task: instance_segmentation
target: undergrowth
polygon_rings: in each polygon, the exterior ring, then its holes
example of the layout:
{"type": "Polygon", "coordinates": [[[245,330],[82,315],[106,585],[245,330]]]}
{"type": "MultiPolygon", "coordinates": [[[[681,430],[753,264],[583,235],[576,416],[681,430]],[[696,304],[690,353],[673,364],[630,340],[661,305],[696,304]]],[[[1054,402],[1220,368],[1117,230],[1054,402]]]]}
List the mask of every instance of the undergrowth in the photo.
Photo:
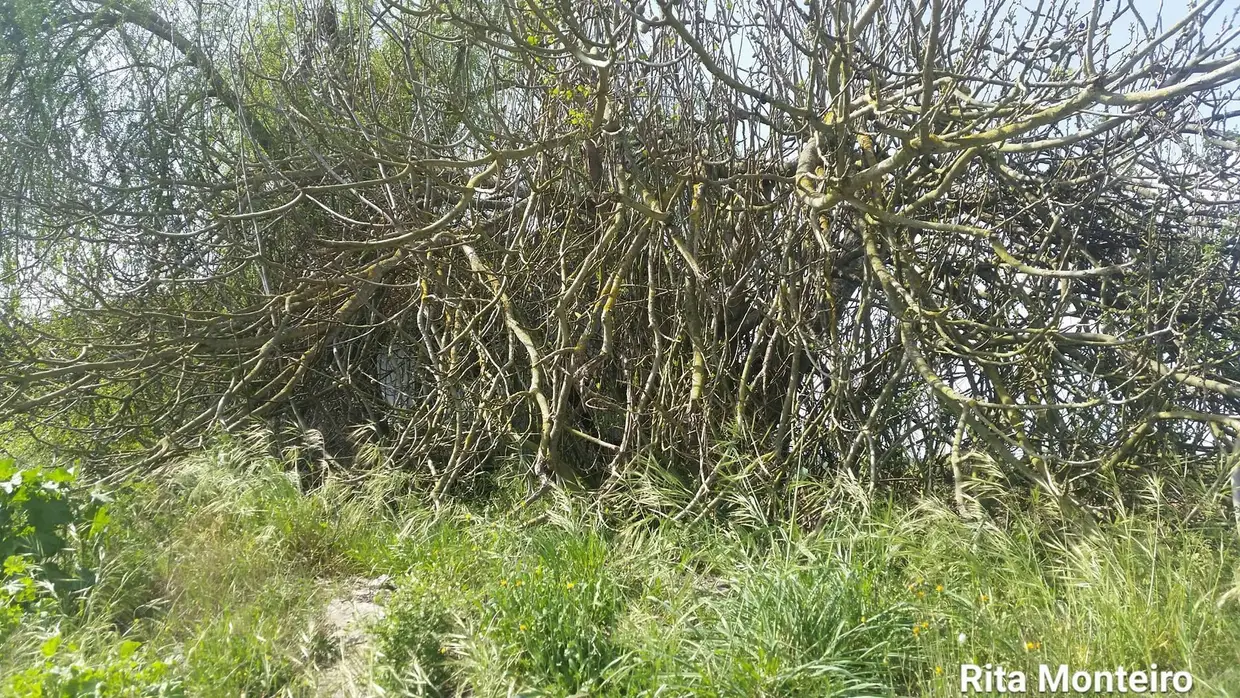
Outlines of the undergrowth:
{"type": "Polygon", "coordinates": [[[5,471],[3,544],[8,552],[0,601],[0,696],[310,696],[333,655],[322,625],[323,605],[356,578],[388,574],[397,582],[376,635],[370,680],[390,696],[825,696],[958,695],[959,667],[965,662],[1032,671],[1041,662],[1097,669],[1154,664],[1192,672],[1200,695],[1240,695],[1240,675],[1233,669],[1240,633],[1240,546],[1226,525],[1186,527],[1151,512],[1105,525],[1091,535],[1066,533],[1055,519],[1036,512],[1009,510],[1003,522],[965,521],[934,499],[913,506],[875,500],[847,482],[797,505],[815,509],[808,525],[768,520],[737,490],[696,520],[640,514],[654,500],[673,506],[692,496],[649,481],[637,488],[642,506],[616,494],[601,502],[555,492],[522,511],[502,486],[490,500],[426,507],[397,471],[378,471],[348,486],[330,475],[312,492],[260,437],[225,440],[164,470],[102,492],[67,471],[24,465],[25,484],[60,481],[27,494],[50,500],[57,515],[32,528],[29,506],[13,500],[15,464],[5,471]]]}

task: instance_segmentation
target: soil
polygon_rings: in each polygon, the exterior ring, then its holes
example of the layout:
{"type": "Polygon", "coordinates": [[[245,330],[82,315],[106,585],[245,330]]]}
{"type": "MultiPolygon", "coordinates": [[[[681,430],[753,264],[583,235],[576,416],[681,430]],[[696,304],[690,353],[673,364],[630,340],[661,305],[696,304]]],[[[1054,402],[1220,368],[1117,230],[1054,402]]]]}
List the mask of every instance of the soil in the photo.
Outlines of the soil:
{"type": "Polygon", "coordinates": [[[335,649],[334,660],[324,666],[317,678],[315,696],[319,698],[370,698],[382,695],[374,680],[373,669],[374,645],[369,628],[384,617],[383,599],[393,587],[389,578],[384,575],[374,579],[357,579],[346,585],[342,594],[332,599],[324,609],[323,632],[329,644],[335,649]]]}

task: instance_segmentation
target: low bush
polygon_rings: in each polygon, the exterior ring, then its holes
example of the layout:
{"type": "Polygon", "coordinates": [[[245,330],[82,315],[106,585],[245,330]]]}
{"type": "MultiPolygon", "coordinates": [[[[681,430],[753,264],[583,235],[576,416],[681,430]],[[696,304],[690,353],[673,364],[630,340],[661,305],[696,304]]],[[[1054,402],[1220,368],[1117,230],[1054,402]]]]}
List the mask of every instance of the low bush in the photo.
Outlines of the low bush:
{"type": "Polygon", "coordinates": [[[14,629],[26,614],[47,615],[55,605],[65,610],[82,601],[84,591],[94,583],[99,559],[99,541],[109,519],[108,496],[79,486],[76,470],[61,467],[49,468],[19,464],[11,458],[0,458],[0,616],[0,634],[14,629]]]}

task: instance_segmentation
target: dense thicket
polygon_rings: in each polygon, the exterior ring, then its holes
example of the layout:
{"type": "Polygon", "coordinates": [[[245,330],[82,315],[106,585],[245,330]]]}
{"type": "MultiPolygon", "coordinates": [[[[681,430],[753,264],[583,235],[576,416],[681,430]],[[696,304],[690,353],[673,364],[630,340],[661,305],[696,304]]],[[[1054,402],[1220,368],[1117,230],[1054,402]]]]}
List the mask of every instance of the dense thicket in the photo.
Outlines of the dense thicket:
{"type": "Polygon", "coordinates": [[[1226,0],[1208,0],[1176,17],[1140,16],[1129,2],[968,3],[956,0],[675,2],[483,0],[154,5],[130,0],[0,0],[0,75],[8,94],[0,108],[0,283],[6,295],[0,359],[0,423],[43,440],[144,448],[157,460],[211,428],[284,420],[324,436],[324,453],[339,461],[377,455],[403,464],[438,495],[503,463],[520,463],[541,481],[613,486],[650,460],[699,493],[688,508],[705,506],[723,480],[746,475],[775,495],[789,478],[834,478],[848,471],[879,486],[955,484],[963,507],[971,476],[1044,491],[1070,508],[1122,506],[1149,476],[1221,488],[1231,468],[1240,408],[1236,133],[1239,30],[1226,0]]]}

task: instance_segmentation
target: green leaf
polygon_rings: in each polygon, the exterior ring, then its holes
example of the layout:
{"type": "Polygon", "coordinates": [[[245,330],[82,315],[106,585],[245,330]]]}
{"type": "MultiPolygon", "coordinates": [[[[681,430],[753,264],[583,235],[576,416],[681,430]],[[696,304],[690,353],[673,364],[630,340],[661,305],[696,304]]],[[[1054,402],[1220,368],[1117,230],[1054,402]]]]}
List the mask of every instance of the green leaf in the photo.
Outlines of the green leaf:
{"type": "Polygon", "coordinates": [[[132,657],[141,646],[141,643],[133,640],[126,640],[121,642],[118,649],[118,655],[121,660],[126,660],[132,657]]]}
{"type": "Polygon", "coordinates": [[[73,473],[63,467],[58,467],[46,475],[46,479],[51,482],[58,483],[70,483],[74,481],[75,477],[73,473]]]}
{"type": "Polygon", "coordinates": [[[10,555],[4,560],[3,567],[3,572],[5,576],[13,576],[20,575],[26,572],[29,567],[28,562],[20,556],[16,555],[10,555]]]}
{"type": "Polygon", "coordinates": [[[101,534],[111,520],[110,513],[106,505],[98,508],[95,512],[86,536],[87,539],[92,539],[101,534]]]}
{"type": "Polygon", "coordinates": [[[62,637],[58,634],[49,638],[41,645],[40,650],[44,657],[52,657],[56,652],[62,641],[62,637]]]}

